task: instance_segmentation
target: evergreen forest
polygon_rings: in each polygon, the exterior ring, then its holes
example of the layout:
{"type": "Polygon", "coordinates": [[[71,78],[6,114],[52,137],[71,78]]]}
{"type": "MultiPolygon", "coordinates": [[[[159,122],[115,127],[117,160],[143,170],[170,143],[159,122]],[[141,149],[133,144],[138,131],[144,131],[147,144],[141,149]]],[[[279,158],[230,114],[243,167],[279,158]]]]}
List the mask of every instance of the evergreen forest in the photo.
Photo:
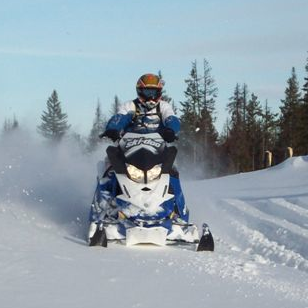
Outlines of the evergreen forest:
{"type": "MultiPolygon", "coordinates": [[[[233,92],[225,105],[228,115],[222,131],[218,132],[215,125],[217,115],[216,106],[218,90],[209,62],[205,59],[201,65],[195,61],[191,63],[191,69],[184,80],[186,87],[184,91],[182,101],[176,103],[164,90],[163,99],[171,104],[181,123],[181,130],[177,144],[179,154],[177,163],[182,171],[191,171],[196,178],[211,178],[224,175],[257,170],[276,165],[292,155],[299,156],[308,154],[308,131],[306,127],[308,123],[308,58],[306,59],[304,80],[298,80],[295,67],[291,68],[289,77],[286,81],[284,94],[279,103],[279,112],[275,113],[271,110],[270,103],[266,100],[261,102],[258,97],[258,93],[251,92],[247,84],[235,83],[233,92]]],[[[101,104],[98,99],[96,108],[93,112],[93,125],[87,136],[81,136],[73,132],[69,120],[69,116],[63,109],[63,105],[56,90],[53,90],[46,102],[46,109],[42,111],[41,117],[38,121],[37,133],[53,145],[66,138],[72,138],[78,142],[84,153],[90,153],[97,150],[103,140],[99,139],[110,116],[116,113],[121,102],[117,94],[109,108],[109,114],[103,114],[101,104]]],[[[14,118],[6,118],[3,124],[0,138],[6,138],[13,132],[17,132],[22,129],[19,124],[18,119],[14,118]]],[[[162,77],[163,73],[157,72],[162,77]]]]}

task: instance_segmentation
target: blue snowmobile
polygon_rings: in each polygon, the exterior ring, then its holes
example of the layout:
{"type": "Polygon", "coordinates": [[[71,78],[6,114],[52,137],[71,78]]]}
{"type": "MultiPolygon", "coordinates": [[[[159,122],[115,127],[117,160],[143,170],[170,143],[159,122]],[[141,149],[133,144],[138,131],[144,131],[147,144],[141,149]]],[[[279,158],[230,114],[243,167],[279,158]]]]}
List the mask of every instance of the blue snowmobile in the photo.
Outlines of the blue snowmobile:
{"type": "Polygon", "coordinates": [[[147,243],[163,246],[167,244],[184,243],[195,245],[197,251],[214,251],[214,240],[207,224],[203,224],[200,236],[196,224],[188,223],[188,209],[184,208],[185,220],[181,219],[173,189],[177,189],[172,184],[172,178],[178,174],[173,166],[177,152],[176,147],[165,142],[159,133],[142,134],[127,132],[119,141],[117,146],[109,146],[106,151],[110,166],[103,174],[99,174],[97,178],[97,187],[92,202],[90,214],[90,226],[87,240],[90,246],[99,246],[107,247],[108,241],[116,241],[125,242],[127,246],[138,244],[147,243]],[[104,189],[107,181],[109,181],[108,192],[104,189]]]}

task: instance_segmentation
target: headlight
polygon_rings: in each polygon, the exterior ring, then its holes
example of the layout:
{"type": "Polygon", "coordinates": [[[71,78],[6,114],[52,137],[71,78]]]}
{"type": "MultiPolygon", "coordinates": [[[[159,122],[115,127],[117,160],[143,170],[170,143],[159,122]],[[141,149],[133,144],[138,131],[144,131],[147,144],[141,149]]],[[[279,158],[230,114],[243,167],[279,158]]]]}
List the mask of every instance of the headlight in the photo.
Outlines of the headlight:
{"type": "Polygon", "coordinates": [[[127,165],[127,171],[129,176],[133,181],[138,182],[144,182],[144,171],[139,169],[132,165],[128,164],[127,165]]]}
{"type": "Polygon", "coordinates": [[[148,181],[152,181],[159,177],[161,173],[161,165],[155,165],[153,168],[147,171],[147,179],[148,181]]]}

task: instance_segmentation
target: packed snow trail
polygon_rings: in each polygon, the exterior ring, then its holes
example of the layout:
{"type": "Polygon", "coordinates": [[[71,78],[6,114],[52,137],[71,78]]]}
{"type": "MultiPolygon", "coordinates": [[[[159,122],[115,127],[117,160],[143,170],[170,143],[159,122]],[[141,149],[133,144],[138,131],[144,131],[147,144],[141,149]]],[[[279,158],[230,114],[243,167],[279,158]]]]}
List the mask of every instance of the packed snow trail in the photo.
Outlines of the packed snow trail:
{"type": "Polygon", "coordinates": [[[289,266],[303,271],[308,272],[308,195],[307,191],[308,185],[308,157],[296,157],[270,169],[227,177],[204,182],[207,190],[203,192],[208,198],[207,203],[212,209],[212,214],[219,210],[224,212],[225,218],[208,218],[212,222],[216,221],[218,230],[222,224],[229,229],[228,241],[239,247],[243,251],[259,255],[267,261],[289,266]],[[283,190],[283,194],[277,197],[277,193],[283,190]],[[218,189],[224,187],[223,191],[218,189]]]}
{"type": "Polygon", "coordinates": [[[187,247],[167,247],[143,246],[129,247],[119,244],[110,244],[108,248],[88,247],[84,239],[87,229],[87,215],[95,181],[95,162],[102,153],[97,153],[92,157],[79,155],[76,148],[63,146],[53,150],[29,143],[17,148],[8,147],[0,153],[0,289],[1,307],[27,308],[40,307],[91,307],[100,305],[106,307],[188,307],[260,307],[308,307],[308,253],[307,249],[308,209],[308,157],[295,157],[276,167],[261,171],[242,174],[204,181],[182,182],[192,221],[197,222],[200,227],[204,220],[210,225],[215,241],[215,253],[197,253],[187,247]]]}
{"type": "Polygon", "coordinates": [[[26,219],[15,214],[19,206],[15,206],[14,212],[3,209],[0,218],[1,239],[0,256],[1,287],[0,288],[2,307],[88,307],[100,303],[105,306],[124,307],[186,307],[190,304],[194,307],[225,307],[227,302],[229,307],[307,307],[307,288],[303,284],[307,279],[307,275],[284,266],[270,264],[260,257],[247,254],[218,239],[215,253],[199,253],[174,247],[159,248],[151,246],[128,247],[112,243],[108,249],[97,247],[89,248],[82,238],[72,236],[74,230],[78,235],[82,226],[71,226],[70,232],[46,221],[42,224],[43,218],[31,216],[26,219]]]}

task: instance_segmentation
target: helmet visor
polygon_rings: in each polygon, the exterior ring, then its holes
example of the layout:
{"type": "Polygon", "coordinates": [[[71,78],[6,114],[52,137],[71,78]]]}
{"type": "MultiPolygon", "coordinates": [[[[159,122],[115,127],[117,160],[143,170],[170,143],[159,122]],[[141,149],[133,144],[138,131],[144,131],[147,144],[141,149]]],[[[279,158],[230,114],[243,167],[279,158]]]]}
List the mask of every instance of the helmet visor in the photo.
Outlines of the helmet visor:
{"type": "Polygon", "coordinates": [[[143,99],[146,101],[147,101],[151,100],[156,101],[160,98],[162,94],[162,90],[158,88],[139,88],[138,91],[138,95],[143,99]]]}
{"type": "Polygon", "coordinates": [[[140,78],[140,82],[146,87],[151,87],[151,86],[155,87],[159,86],[161,81],[160,80],[159,76],[152,74],[145,74],[140,78]]]}

